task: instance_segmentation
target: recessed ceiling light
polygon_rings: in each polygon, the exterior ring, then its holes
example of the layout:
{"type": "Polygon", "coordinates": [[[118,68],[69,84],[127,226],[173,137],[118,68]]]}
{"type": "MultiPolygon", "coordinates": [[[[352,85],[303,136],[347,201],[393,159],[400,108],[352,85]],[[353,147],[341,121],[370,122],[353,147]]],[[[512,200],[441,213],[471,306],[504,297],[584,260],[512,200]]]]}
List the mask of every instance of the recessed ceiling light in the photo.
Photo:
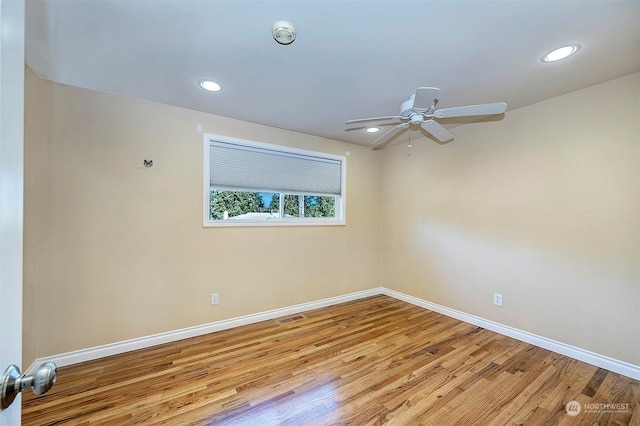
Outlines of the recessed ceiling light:
{"type": "Polygon", "coordinates": [[[574,54],[582,47],[578,44],[573,44],[571,45],[567,45],[553,50],[545,55],[541,58],[542,62],[548,63],[553,62],[559,61],[565,59],[574,54]]]}
{"type": "Polygon", "coordinates": [[[381,130],[377,127],[368,127],[370,128],[366,128],[365,131],[369,133],[375,133],[381,130]]]}
{"type": "Polygon", "coordinates": [[[201,87],[206,90],[214,92],[217,92],[222,90],[222,86],[219,84],[213,81],[207,80],[201,80],[199,83],[200,87],[201,87]]]}

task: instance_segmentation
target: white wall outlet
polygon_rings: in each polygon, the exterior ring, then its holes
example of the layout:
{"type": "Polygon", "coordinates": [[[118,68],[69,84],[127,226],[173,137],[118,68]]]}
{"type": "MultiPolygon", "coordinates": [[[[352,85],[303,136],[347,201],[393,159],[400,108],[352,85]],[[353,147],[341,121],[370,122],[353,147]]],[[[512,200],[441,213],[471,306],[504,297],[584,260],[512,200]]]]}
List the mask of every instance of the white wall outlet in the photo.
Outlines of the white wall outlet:
{"type": "Polygon", "coordinates": [[[217,293],[212,293],[211,296],[211,305],[217,305],[219,302],[219,294],[217,293]]]}
{"type": "Polygon", "coordinates": [[[503,306],[503,298],[502,294],[494,293],[493,296],[493,304],[497,306],[503,306]]]}

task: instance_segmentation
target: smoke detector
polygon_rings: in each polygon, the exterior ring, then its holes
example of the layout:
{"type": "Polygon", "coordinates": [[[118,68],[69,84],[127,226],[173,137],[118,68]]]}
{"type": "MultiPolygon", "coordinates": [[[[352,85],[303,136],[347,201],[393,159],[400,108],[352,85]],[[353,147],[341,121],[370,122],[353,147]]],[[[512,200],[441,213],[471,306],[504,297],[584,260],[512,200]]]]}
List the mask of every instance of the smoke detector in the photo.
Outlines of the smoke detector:
{"type": "Polygon", "coordinates": [[[294,42],[296,35],[294,26],[290,22],[284,21],[276,21],[273,26],[273,38],[280,44],[284,45],[288,45],[294,42]]]}

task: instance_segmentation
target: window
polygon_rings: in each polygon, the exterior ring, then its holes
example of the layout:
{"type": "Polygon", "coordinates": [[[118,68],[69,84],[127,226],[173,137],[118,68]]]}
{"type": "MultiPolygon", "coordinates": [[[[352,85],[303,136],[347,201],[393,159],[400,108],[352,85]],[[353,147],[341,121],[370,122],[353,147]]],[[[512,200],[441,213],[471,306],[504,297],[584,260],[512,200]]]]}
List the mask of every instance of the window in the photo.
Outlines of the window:
{"type": "Polygon", "coordinates": [[[296,149],[209,134],[204,135],[204,173],[203,226],[322,225],[344,225],[346,157],[296,149]]]}

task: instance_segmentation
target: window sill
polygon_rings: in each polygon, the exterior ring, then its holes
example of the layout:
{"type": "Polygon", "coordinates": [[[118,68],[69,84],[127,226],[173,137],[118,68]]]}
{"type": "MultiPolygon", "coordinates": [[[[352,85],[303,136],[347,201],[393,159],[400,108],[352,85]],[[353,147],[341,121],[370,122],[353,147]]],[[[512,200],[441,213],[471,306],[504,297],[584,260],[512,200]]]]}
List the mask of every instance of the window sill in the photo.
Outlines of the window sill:
{"type": "Polygon", "coordinates": [[[346,226],[346,221],[342,220],[315,220],[313,219],[281,220],[275,219],[277,220],[262,221],[258,222],[254,221],[246,221],[222,220],[213,222],[211,221],[207,221],[203,223],[203,228],[232,227],[250,227],[297,226],[346,226]]]}

